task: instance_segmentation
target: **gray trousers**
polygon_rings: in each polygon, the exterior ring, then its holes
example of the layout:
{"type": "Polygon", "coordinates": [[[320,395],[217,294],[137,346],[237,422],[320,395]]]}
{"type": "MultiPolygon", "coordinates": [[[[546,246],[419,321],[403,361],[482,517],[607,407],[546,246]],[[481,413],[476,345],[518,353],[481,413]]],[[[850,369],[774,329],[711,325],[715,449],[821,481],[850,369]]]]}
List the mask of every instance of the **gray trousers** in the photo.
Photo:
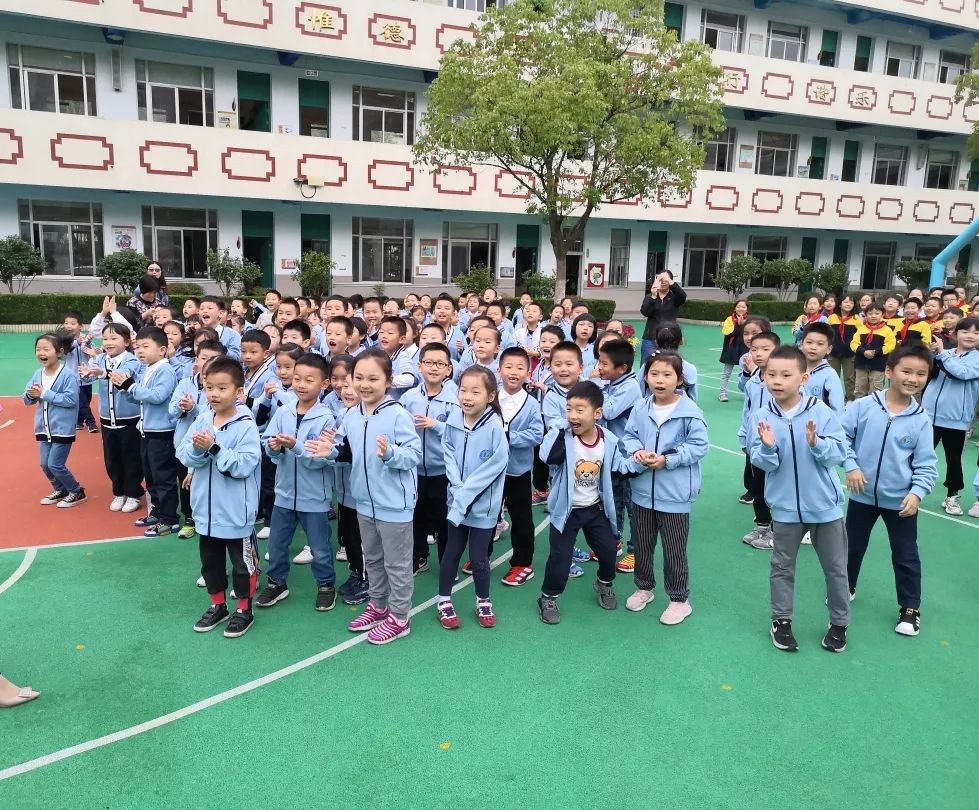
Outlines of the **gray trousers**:
{"type": "Polygon", "coordinates": [[[370,601],[380,609],[389,608],[396,618],[403,621],[407,619],[411,610],[414,580],[412,567],[413,553],[413,522],[397,523],[378,520],[358,513],[358,519],[361,535],[365,572],[367,577],[370,601]]]}
{"type": "Polygon", "coordinates": [[[845,627],[849,626],[850,616],[849,588],[847,571],[848,551],[844,520],[841,518],[828,523],[784,523],[773,520],[774,544],[770,573],[771,607],[773,619],[792,619],[796,561],[802,539],[806,532],[810,533],[812,544],[824,573],[831,624],[845,627]]]}

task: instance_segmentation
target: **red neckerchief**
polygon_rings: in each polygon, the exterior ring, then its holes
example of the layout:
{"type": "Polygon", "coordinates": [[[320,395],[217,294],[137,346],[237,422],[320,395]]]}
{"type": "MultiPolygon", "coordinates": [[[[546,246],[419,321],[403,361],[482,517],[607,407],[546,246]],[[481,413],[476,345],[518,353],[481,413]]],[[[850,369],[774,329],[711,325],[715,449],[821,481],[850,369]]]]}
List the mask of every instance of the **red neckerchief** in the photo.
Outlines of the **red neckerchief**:
{"type": "Polygon", "coordinates": [[[939,316],[933,319],[925,319],[924,322],[930,326],[928,327],[935,327],[938,323],[943,322],[943,318],[940,314],[939,316]]]}
{"type": "Polygon", "coordinates": [[[900,331],[900,339],[902,343],[906,338],[909,330],[911,326],[915,324],[920,322],[920,317],[910,321],[905,317],[902,327],[900,331]]]}
{"type": "Polygon", "coordinates": [[[852,314],[846,315],[839,315],[837,316],[840,322],[839,325],[839,332],[841,340],[845,339],[845,329],[847,322],[852,320],[856,320],[856,316],[852,314]]]}
{"type": "Polygon", "coordinates": [[[817,323],[823,316],[822,310],[814,315],[804,315],[807,324],[817,323]]]}
{"type": "Polygon", "coordinates": [[[868,331],[865,345],[869,346],[876,332],[886,327],[889,328],[887,323],[883,320],[878,324],[864,324],[868,331]]]}

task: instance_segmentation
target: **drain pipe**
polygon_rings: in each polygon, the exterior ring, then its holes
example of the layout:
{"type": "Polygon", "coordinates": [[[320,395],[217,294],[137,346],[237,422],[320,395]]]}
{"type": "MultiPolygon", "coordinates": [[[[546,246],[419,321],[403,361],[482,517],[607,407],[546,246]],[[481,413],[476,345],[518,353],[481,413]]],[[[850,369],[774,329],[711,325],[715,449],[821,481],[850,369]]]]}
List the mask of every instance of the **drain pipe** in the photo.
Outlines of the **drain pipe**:
{"type": "Polygon", "coordinates": [[[945,280],[947,263],[979,234],[979,217],[971,223],[932,260],[929,287],[937,287],[944,286],[945,280]]]}

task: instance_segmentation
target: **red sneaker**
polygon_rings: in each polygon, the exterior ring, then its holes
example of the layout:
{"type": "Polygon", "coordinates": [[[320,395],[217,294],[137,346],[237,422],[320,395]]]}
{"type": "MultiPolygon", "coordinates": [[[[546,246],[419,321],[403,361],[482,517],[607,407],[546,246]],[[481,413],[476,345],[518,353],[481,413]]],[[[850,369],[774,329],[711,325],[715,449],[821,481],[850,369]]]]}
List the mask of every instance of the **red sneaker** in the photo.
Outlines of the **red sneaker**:
{"type": "Polygon", "coordinates": [[[493,611],[490,600],[477,600],[476,614],[479,625],[484,628],[492,628],[496,626],[496,617],[493,611]]]}
{"type": "MultiPolygon", "coordinates": [[[[623,549],[623,545],[621,541],[618,541],[616,551],[616,556],[618,557],[622,555],[623,549]]],[[[590,550],[590,560],[588,561],[595,562],[598,560],[597,554],[594,550],[590,550]]]]}
{"type": "Polygon", "coordinates": [[[503,577],[501,581],[504,585],[513,586],[518,586],[524,584],[534,577],[534,570],[530,567],[516,566],[512,566],[507,574],[503,577]]]}
{"type": "Polygon", "coordinates": [[[454,609],[451,601],[443,601],[437,604],[437,612],[439,617],[439,621],[442,627],[448,630],[456,629],[460,627],[460,620],[454,609]]]}
{"type": "Polygon", "coordinates": [[[467,561],[462,567],[462,573],[471,577],[472,573],[472,566],[471,561],[467,561]]]}
{"type": "Polygon", "coordinates": [[[546,491],[534,490],[532,494],[532,505],[538,505],[546,502],[549,493],[546,491]]]}

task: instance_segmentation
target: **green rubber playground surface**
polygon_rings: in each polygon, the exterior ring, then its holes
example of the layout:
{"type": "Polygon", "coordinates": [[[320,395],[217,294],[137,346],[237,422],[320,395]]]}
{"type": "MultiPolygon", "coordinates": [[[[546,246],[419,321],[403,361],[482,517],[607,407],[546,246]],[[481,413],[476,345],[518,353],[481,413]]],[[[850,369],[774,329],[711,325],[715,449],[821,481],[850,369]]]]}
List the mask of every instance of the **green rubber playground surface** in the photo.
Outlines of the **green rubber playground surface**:
{"type": "MultiPolygon", "coordinates": [[[[979,665],[975,573],[979,565],[979,521],[944,516],[940,493],[925,500],[919,524],[924,573],[921,636],[911,639],[895,635],[896,606],[886,536],[878,529],[865,562],[845,654],[833,656],[818,647],[827,619],[820,569],[811,548],[800,552],[794,627],[802,649],[795,656],[777,652],[768,639],[768,555],[740,543],[752,524],[750,507],[740,505],[742,459],[736,436],[742,397],[717,402],[719,329],[688,326],[685,356],[696,364],[713,447],[704,465],[704,492],[693,510],[690,549],[692,617],[676,628],[658,623],[667,598],[658,582],[655,602],[638,615],[623,609],[633,586],[629,574],[616,577],[619,610],[605,613],[594,602],[592,565],[561,597],[562,623],[542,626],[534,606],[546,556],[546,512],[536,507],[538,577],[520,589],[497,583],[506,568],[507,536],[497,543],[492,596],[500,624],[491,631],[476,626],[472,586],[465,578],[454,601],[464,626],[451,634],[440,628],[430,605],[413,618],[411,637],[379,649],[359,641],[345,627],[355,610],[340,604],[330,614],[313,611],[314,585],[308,568],[293,567],[288,601],[259,613],[249,634],[236,641],[190,629],[208,602],[194,583],[199,569],[196,542],[170,538],[41,548],[24,576],[0,595],[0,665],[11,678],[43,691],[34,703],[0,714],[0,808],[321,807],[481,808],[640,807],[821,808],[831,806],[976,808],[979,794],[979,708],[972,694],[979,665]]],[[[0,394],[19,393],[31,370],[32,336],[1,335],[0,394]]],[[[24,561],[25,551],[0,551],[0,584],[24,561]]],[[[416,577],[416,606],[436,595],[434,571],[416,577]]],[[[971,441],[965,449],[968,470],[977,452],[971,441]]],[[[36,475],[34,457],[17,462],[36,475]]]]}

